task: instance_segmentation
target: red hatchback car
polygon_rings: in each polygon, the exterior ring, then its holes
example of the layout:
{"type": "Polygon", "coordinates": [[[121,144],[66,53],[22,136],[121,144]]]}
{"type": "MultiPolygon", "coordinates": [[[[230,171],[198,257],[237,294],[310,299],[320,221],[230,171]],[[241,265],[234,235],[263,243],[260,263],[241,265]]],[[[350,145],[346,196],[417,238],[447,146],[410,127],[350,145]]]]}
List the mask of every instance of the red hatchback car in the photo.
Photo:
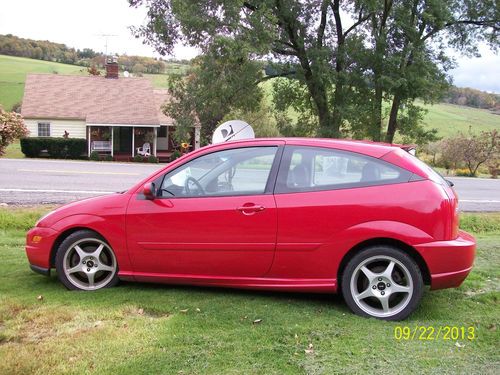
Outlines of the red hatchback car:
{"type": "Polygon", "coordinates": [[[28,232],[26,250],[32,270],[48,275],[55,266],[60,281],[69,289],[94,290],[115,285],[119,279],[126,280],[273,290],[333,293],[341,291],[348,306],[356,314],[390,320],[404,319],[417,307],[426,283],[433,289],[458,287],[471,270],[475,252],[475,239],[459,229],[457,196],[447,182],[426,165],[399,147],[373,143],[324,139],[255,139],[212,145],[187,154],[125,192],[85,200],[63,206],[45,216],[28,232]]]}

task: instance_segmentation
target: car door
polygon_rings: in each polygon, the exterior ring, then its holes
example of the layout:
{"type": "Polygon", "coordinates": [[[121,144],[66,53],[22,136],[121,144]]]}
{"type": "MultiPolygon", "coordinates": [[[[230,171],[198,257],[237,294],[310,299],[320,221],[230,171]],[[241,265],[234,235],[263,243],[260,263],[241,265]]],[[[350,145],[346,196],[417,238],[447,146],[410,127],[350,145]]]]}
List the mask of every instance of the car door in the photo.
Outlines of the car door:
{"type": "Polygon", "coordinates": [[[134,271],[139,274],[169,274],[199,276],[259,277],[265,274],[272,265],[276,241],[277,215],[272,189],[278,166],[279,142],[272,142],[259,147],[232,148],[206,154],[189,161],[157,180],[157,199],[147,201],[140,193],[130,200],[127,212],[127,240],[134,271]]]}

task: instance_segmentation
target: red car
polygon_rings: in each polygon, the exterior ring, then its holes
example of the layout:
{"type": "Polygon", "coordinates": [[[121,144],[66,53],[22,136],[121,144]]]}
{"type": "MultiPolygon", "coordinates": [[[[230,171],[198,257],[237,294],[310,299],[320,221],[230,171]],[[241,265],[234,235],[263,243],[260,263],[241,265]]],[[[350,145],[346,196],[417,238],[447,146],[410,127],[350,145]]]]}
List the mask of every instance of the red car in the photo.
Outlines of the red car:
{"type": "Polygon", "coordinates": [[[417,307],[426,284],[432,289],[458,287],[471,270],[475,252],[475,238],[458,229],[459,217],[457,196],[447,182],[424,163],[398,147],[374,143],[325,139],[254,139],[212,145],[187,154],[125,192],[85,200],[63,206],[45,216],[28,232],[26,250],[32,270],[48,275],[54,267],[61,282],[69,289],[94,290],[115,285],[119,280],[274,290],[330,293],[341,292],[351,310],[360,315],[390,320],[404,319],[417,307]]]}

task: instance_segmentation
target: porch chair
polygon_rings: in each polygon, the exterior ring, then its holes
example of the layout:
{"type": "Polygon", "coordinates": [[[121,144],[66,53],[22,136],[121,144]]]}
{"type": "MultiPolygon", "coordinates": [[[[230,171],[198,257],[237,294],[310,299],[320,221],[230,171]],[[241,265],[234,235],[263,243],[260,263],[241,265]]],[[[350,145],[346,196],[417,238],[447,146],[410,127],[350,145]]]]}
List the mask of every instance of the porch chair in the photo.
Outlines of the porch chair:
{"type": "Polygon", "coordinates": [[[140,147],[136,148],[136,152],[137,154],[142,156],[146,156],[146,157],[151,155],[151,148],[150,143],[146,142],[147,143],[144,143],[142,147],[140,147]]]}

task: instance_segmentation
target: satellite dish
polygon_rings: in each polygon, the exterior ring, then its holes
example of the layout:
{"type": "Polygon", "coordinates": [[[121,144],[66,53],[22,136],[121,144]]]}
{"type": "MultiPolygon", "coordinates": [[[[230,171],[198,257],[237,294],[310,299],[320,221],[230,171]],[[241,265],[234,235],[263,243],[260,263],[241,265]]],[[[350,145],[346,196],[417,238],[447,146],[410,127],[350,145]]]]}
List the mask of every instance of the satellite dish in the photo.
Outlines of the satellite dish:
{"type": "Polygon", "coordinates": [[[124,71],[123,73],[124,77],[128,78],[130,75],[131,74],[127,71],[124,71]]]}
{"type": "Polygon", "coordinates": [[[256,138],[252,127],[247,123],[241,120],[232,120],[224,123],[219,126],[214,132],[212,139],[213,144],[217,143],[221,143],[233,140],[249,139],[256,138]]]}

